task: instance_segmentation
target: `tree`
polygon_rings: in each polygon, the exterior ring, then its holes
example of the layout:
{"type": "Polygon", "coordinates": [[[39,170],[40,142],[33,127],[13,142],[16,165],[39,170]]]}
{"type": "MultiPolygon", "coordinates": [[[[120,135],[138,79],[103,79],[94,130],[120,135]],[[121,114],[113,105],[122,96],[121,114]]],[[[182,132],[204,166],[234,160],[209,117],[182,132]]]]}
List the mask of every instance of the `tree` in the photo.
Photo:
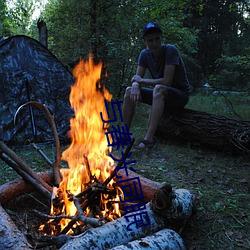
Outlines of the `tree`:
{"type": "Polygon", "coordinates": [[[4,0],[0,1],[0,36],[9,36],[10,34],[10,28],[9,21],[10,21],[7,15],[7,9],[6,2],[7,1],[4,0]]]}
{"type": "MultiPolygon", "coordinates": [[[[195,35],[191,29],[189,30],[181,25],[184,18],[182,11],[186,5],[182,5],[178,1],[174,1],[175,5],[166,3],[166,1],[159,0],[152,1],[148,0],[143,2],[139,1],[112,0],[86,1],[80,5],[76,0],[72,0],[68,1],[64,0],[60,1],[54,0],[48,4],[43,14],[46,19],[49,31],[49,47],[55,54],[59,56],[66,65],[77,59],[81,54],[85,56],[92,52],[96,61],[103,60],[104,68],[108,72],[108,76],[104,82],[108,87],[113,95],[120,98],[123,91],[130,82],[130,80],[135,71],[139,52],[144,46],[142,41],[141,30],[144,24],[150,20],[154,20],[160,23],[163,27],[164,33],[169,34],[166,41],[175,43],[181,49],[185,59],[193,58],[187,54],[195,53],[195,35]],[[171,8],[179,9],[179,15],[172,15],[171,8]]],[[[192,63],[192,59],[188,60],[192,63]]]]}
{"type": "MultiPolygon", "coordinates": [[[[227,57],[233,57],[237,59],[235,56],[242,54],[242,56],[246,56],[246,46],[248,42],[249,45],[249,23],[247,23],[247,14],[249,17],[249,2],[246,0],[241,1],[229,0],[208,0],[206,1],[200,0],[190,2],[188,13],[192,14],[186,19],[186,23],[190,26],[195,27],[199,30],[198,43],[198,53],[197,58],[200,68],[198,77],[201,81],[205,79],[218,79],[218,74],[220,75],[222,63],[220,63],[227,57]],[[220,60],[221,56],[223,60],[220,60]]],[[[227,85],[229,76],[235,73],[233,70],[227,77],[221,75],[219,78],[224,79],[221,85],[227,85]]],[[[231,70],[228,67],[225,71],[231,70]]],[[[245,81],[243,85],[247,84],[245,81]]],[[[227,66],[225,63],[223,66],[227,66]]],[[[239,67],[238,70],[242,70],[239,67]]]]}

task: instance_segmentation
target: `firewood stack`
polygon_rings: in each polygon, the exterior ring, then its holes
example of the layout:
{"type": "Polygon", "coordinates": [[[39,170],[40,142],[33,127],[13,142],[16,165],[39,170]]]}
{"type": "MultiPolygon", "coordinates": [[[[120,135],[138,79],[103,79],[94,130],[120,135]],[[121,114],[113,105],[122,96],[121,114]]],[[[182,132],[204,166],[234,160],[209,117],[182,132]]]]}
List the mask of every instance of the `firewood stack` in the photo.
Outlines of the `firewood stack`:
{"type": "MultiPolygon", "coordinates": [[[[76,215],[68,218],[72,221],[62,230],[58,236],[44,236],[37,240],[36,244],[36,248],[51,245],[55,245],[62,250],[67,249],[109,249],[115,248],[125,249],[131,247],[130,249],[141,249],[146,246],[150,249],[185,249],[185,245],[179,234],[193,213],[195,206],[195,197],[189,190],[183,189],[179,189],[173,190],[171,186],[167,185],[163,186],[159,183],[150,180],[137,174],[140,178],[141,187],[144,192],[145,211],[138,222],[130,222],[126,216],[117,217],[114,221],[109,221],[101,215],[99,208],[101,195],[111,196],[117,194],[116,184],[111,188],[107,186],[112,179],[116,180],[115,176],[115,172],[118,168],[120,176],[126,176],[121,173],[125,170],[119,169],[119,165],[103,183],[98,182],[98,180],[93,179],[90,185],[81,193],[74,195],[68,191],[68,199],[75,204],[77,211],[76,215]],[[74,231],[75,235],[66,235],[76,222],[85,227],[79,227],[74,231]],[[84,211],[89,205],[92,209],[92,216],[86,214],[84,211]],[[97,219],[94,215],[98,215],[97,219]]],[[[15,186],[20,187],[20,182],[22,182],[22,189],[23,193],[31,191],[30,186],[31,185],[49,200],[55,187],[49,185],[54,182],[51,172],[38,175],[21,159],[9,148],[2,142],[0,142],[1,158],[17,172],[23,177],[24,181],[20,180],[11,186],[12,192],[15,186]]],[[[63,215],[52,216],[43,214],[38,211],[34,211],[37,215],[47,219],[51,219],[57,221],[67,217],[63,215]]],[[[0,187],[1,192],[0,203],[6,202],[3,197],[10,193],[8,189],[0,187]]],[[[129,216],[135,218],[139,215],[135,212],[130,212],[129,216]]],[[[130,177],[136,176],[134,172],[128,170],[130,177]]],[[[57,201],[60,207],[60,196],[57,201]]],[[[126,154],[128,154],[130,149],[127,149],[126,154]]],[[[126,215],[126,211],[120,211],[126,215]]],[[[18,194],[21,195],[20,189],[18,194]]]]}

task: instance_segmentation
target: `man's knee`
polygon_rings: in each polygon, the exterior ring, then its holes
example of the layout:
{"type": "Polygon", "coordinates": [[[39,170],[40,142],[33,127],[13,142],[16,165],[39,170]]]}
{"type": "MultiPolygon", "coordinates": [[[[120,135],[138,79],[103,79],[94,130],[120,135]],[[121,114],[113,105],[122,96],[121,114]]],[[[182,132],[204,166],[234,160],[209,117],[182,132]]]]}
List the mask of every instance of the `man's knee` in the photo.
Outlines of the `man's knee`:
{"type": "Polygon", "coordinates": [[[126,99],[130,98],[131,88],[132,87],[127,87],[125,91],[124,98],[125,99],[126,99]]]}
{"type": "Polygon", "coordinates": [[[164,85],[157,84],[157,86],[156,84],[154,88],[153,95],[155,97],[163,97],[165,96],[167,91],[164,85]]]}

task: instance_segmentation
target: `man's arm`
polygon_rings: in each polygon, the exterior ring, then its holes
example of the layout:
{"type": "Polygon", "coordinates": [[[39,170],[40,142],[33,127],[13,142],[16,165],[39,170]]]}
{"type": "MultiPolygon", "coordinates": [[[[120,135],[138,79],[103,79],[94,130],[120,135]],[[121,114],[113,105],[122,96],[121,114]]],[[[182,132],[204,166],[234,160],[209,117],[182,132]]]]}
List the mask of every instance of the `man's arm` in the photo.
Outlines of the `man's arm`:
{"type": "Polygon", "coordinates": [[[146,68],[139,66],[138,66],[136,71],[136,75],[132,77],[132,83],[130,97],[132,100],[136,102],[140,100],[140,84],[137,80],[137,78],[139,79],[143,79],[143,78],[145,74],[146,68]]]}
{"type": "Polygon", "coordinates": [[[171,86],[172,84],[173,79],[176,65],[166,65],[164,71],[164,77],[162,78],[155,79],[151,79],[143,78],[143,77],[145,73],[145,68],[138,66],[137,73],[132,79],[133,82],[137,82],[137,84],[141,84],[145,86],[154,86],[157,84],[162,84],[167,86],[171,86]]]}

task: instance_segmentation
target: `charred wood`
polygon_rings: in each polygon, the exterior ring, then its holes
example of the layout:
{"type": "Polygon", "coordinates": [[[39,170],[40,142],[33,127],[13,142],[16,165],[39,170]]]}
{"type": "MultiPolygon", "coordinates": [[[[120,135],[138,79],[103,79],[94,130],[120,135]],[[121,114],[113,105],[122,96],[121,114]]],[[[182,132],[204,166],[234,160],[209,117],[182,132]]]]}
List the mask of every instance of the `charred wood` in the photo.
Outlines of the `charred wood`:
{"type": "MultiPolygon", "coordinates": [[[[145,210],[148,216],[143,215],[141,223],[147,226],[138,227],[137,223],[129,223],[125,216],[121,217],[98,228],[91,228],[82,234],[70,239],[62,246],[61,250],[78,249],[84,248],[85,249],[107,249],[136,240],[159,231],[165,228],[170,228],[174,226],[177,230],[185,224],[187,220],[192,214],[192,209],[195,204],[195,196],[189,191],[184,189],[173,191],[168,188],[168,192],[163,188],[160,192],[161,194],[154,197],[152,201],[147,204],[145,210]],[[174,222],[178,222],[178,225],[173,225],[170,219],[171,215],[174,217],[174,222]],[[148,224],[148,219],[149,217],[150,223],[148,224]]],[[[129,214],[134,216],[138,212],[133,212],[129,214]]]]}
{"type": "MultiPolygon", "coordinates": [[[[25,181],[21,179],[18,179],[11,181],[0,186],[0,204],[4,204],[13,199],[25,193],[33,192],[34,191],[34,187],[25,181]]],[[[146,203],[152,199],[155,192],[158,189],[162,186],[162,184],[151,180],[133,172],[133,171],[128,170],[129,176],[132,177],[138,177],[140,178],[141,186],[143,191],[144,199],[143,201],[146,202],[146,203]]],[[[40,177],[39,178],[48,183],[52,183],[53,181],[53,173],[49,171],[48,172],[38,173],[36,174],[40,177]]],[[[119,172],[122,176],[121,180],[125,179],[125,174],[122,174],[124,170],[120,169],[119,172]]],[[[90,187],[88,191],[88,192],[92,192],[92,187],[90,187]]],[[[84,195],[84,193],[76,197],[80,197],[84,195]]]]}

